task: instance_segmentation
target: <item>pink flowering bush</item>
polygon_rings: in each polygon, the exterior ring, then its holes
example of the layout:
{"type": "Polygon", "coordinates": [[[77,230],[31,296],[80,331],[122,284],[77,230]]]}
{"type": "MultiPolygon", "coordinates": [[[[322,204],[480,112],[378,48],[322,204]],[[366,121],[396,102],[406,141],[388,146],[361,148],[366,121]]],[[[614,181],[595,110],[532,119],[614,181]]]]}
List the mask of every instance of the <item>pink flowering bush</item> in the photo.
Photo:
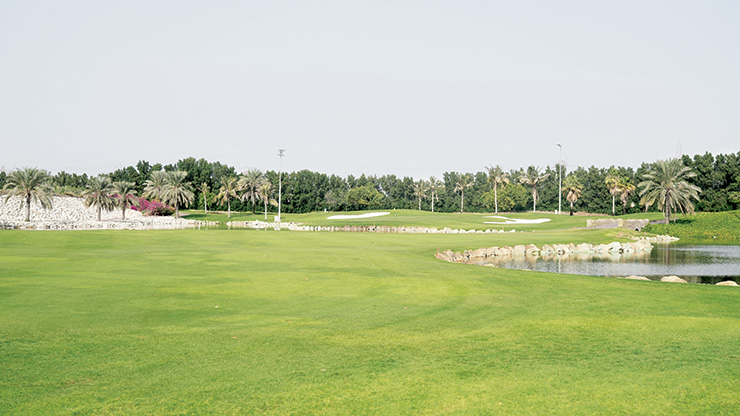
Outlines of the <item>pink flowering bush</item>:
{"type": "Polygon", "coordinates": [[[144,215],[163,216],[167,216],[171,215],[176,211],[173,207],[164,204],[156,200],[150,201],[143,198],[139,198],[139,207],[133,206],[131,208],[132,210],[139,211],[144,215]]]}

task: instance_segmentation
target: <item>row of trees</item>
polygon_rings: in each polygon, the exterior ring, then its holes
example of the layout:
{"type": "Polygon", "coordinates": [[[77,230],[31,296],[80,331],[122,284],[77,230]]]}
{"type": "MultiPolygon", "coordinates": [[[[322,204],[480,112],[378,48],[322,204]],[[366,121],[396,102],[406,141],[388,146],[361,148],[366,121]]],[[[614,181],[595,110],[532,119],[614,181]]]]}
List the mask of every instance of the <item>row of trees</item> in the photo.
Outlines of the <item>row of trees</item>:
{"type": "MultiPolygon", "coordinates": [[[[284,212],[300,213],[323,210],[337,211],[367,209],[415,209],[446,212],[463,211],[475,212],[540,210],[557,211],[559,198],[558,168],[562,168],[563,194],[572,212],[576,210],[597,213],[615,213],[618,200],[623,214],[644,210],[661,210],[657,203],[645,197],[643,182],[658,179],[659,162],[643,165],[636,169],[622,167],[600,168],[578,168],[569,172],[563,167],[557,166],[540,169],[534,166],[506,172],[499,166],[490,166],[476,173],[445,172],[442,177],[420,180],[392,175],[377,176],[343,177],[304,170],[282,174],[282,203],[284,212]]],[[[203,159],[186,158],[170,165],[150,164],[146,160],[106,175],[112,183],[131,183],[130,195],[146,195],[174,205],[178,214],[180,206],[189,205],[195,209],[256,212],[257,206],[266,213],[275,209],[278,172],[251,170],[239,175],[233,167],[203,159]],[[168,180],[173,187],[169,195],[163,191],[168,180]]],[[[701,200],[695,204],[699,211],[716,211],[740,208],[740,153],[713,157],[710,153],[674,160],[686,171],[681,180],[703,191],[701,200]]],[[[57,193],[82,195],[95,178],[61,172],[48,178],[48,187],[57,193]]],[[[0,172],[0,185],[8,184],[13,173],[0,172]]],[[[673,205],[670,212],[681,211],[680,207],[673,205]]]]}

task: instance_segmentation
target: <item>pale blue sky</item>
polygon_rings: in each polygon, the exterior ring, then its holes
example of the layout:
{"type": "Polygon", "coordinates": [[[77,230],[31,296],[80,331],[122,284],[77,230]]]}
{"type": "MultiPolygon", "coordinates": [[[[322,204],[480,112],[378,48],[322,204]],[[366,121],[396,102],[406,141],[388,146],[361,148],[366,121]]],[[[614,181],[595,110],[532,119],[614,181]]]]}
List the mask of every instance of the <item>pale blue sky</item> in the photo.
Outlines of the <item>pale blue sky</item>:
{"type": "Polygon", "coordinates": [[[35,166],[55,171],[99,173],[134,164],[140,159],[168,164],[188,156],[222,161],[238,168],[278,169],[277,148],[285,148],[284,170],[306,169],[335,174],[393,174],[423,178],[449,171],[477,171],[492,163],[508,168],[554,165],[562,142],[568,166],[638,166],[640,162],[676,156],[679,147],[685,154],[740,152],[740,1],[363,1],[64,1],[0,0],[0,168],[35,166]]]}

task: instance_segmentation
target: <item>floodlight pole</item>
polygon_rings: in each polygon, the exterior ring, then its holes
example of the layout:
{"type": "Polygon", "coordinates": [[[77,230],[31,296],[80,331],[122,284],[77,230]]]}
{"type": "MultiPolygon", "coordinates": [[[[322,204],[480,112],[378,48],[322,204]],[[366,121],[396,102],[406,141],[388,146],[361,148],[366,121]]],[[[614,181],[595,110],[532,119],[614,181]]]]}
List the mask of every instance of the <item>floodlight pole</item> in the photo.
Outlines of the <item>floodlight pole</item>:
{"type": "Polygon", "coordinates": [[[559,197],[558,214],[562,214],[562,207],[561,203],[562,195],[562,145],[558,143],[557,146],[559,147],[560,153],[560,159],[558,164],[559,180],[559,197]]]}
{"type": "Polygon", "coordinates": [[[279,192],[278,207],[278,211],[277,222],[280,223],[281,221],[281,197],[282,179],[281,181],[282,173],[282,157],[284,156],[285,150],[286,149],[279,149],[278,151],[278,155],[280,159],[279,180],[279,192]]]}

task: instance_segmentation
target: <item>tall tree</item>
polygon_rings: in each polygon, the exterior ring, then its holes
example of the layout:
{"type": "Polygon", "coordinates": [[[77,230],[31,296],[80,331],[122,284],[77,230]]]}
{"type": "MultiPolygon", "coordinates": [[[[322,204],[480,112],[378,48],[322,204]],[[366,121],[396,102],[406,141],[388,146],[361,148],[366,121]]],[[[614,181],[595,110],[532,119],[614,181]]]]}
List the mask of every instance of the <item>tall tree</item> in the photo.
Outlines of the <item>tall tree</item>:
{"type": "Polygon", "coordinates": [[[101,221],[102,210],[110,211],[115,208],[116,203],[111,194],[114,192],[112,183],[109,177],[104,176],[90,178],[83,194],[85,207],[95,206],[97,213],[97,221],[101,221]]]}
{"type": "Polygon", "coordinates": [[[643,181],[638,184],[640,188],[641,204],[651,205],[656,204],[657,208],[664,212],[666,224],[668,224],[672,213],[680,211],[684,214],[689,213],[694,213],[694,206],[692,199],[698,201],[701,188],[688,182],[697,175],[688,167],[684,166],[680,159],[674,158],[655,162],[652,169],[643,175],[643,181]]]}
{"type": "Polygon", "coordinates": [[[534,166],[530,166],[519,179],[521,183],[531,186],[532,190],[533,207],[533,211],[536,212],[536,203],[538,198],[538,194],[537,185],[549,177],[550,175],[549,173],[545,174],[541,173],[541,169],[534,166]]]}
{"type": "Polygon", "coordinates": [[[130,207],[139,205],[139,200],[136,196],[135,182],[120,181],[112,182],[112,192],[118,196],[115,202],[121,209],[122,216],[122,220],[125,220],[126,209],[130,208],[130,207]]]}
{"type": "Polygon", "coordinates": [[[202,193],[204,202],[204,213],[207,214],[208,212],[207,199],[207,195],[210,189],[208,183],[203,181],[198,189],[201,193],[202,193]]]}
{"type": "Polygon", "coordinates": [[[3,189],[9,192],[5,200],[6,203],[12,196],[23,196],[26,207],[26,214],[25,221],[30,221],[30,209],[32,200],[38,203],[45,209],[52,209],[52,190],[48,183],[51,176],[47,171],[34,168],[22,168],[14,171],[7,175],[5,184],[3,189]]]}
{"type": "Polygon", "coordinates": [[[620,194],[620,182],[621,178],[619,176],[616,172],[612,170],[606,177],[605,181],[605,185],[606,185],[612,197],[612,216],[616,215],[615,212],[615,206],[616,196],[620,194]]]}
{"type": "Polygon", "coordinates": [[[510,182],[510,178],[508,173],[504,172],[502,168],[498,165],[494,166],[496,167],[490,166],[486,167],[488,175],[488,180],[492,187],[494,191],[494,197],[495,213],[498,213],[498,196],[497,189],[499,184],[504,185],[508,184],[510,182]]]}
{"type": "Polygon", "coordinates": [[[167,185],[169,179],[167,171],[152,171],[150,178],[144,182],[144,192],[143,196],[148,198],[152,198],[161,201],[164,195],[165,189],[167,185]]]}
{"type": "Polygon", "coordinates": [[[173,171],[167,173],[167,179],[163,194],[163,203],[174,205],[175,209],[175,218],[179,218],[179,206],[190,204],[194,201],[194,193],[191,185],[187,180],[188,173],[185,171],[173,171]]]}
{"type": "Polygon", "coordinates": [[[433,176],[428,179],[428,184],[431,195],[430,194],[431,200],[431,212],[434,212],[434,205],[435,199],[438,199],[438,192],[442,185],[442,183],[435,177],[433,176]]]}
{"type": "Polygon", "coordinates": [[[464,194],[466,189],[470,188],[474,184],[473,179],[471,174],[467,173],[463,174],[459,174],[456,179],[454,191],[461,193],[461,197],[460,212],[464,212],[464,194]]]}
{"type": "Polygon", "coordinates": [[[570,216],[573,216],[574,212],[574,205],[580,197],[583,187],[581,183],[578,180],[576,176],[572,175],[566,177],[563,190],[566,195],[566,200],[570,202],[570,216]]]}
{"type": "Polygon", "coordinates": [[[629,199],[632,194],[636,189],[635,185],[630,182],[628,178],[620,178],[619,187],[619,191],[620,199],[623,205],[623,215],[626,215],[626,210],[629,199]]]}
{"type": "Polygon", "coordinates": [[[260,170],[253,169],[244,173],[238,180],[238,188],[241,193],[241,198],[242,202],[250,200],[252,207],[252,213],[256,214],[255,208],[256,202],[259,197],[259,189],[264,179],[264,175],[260,170]]]}
{"type": "Polygon", "coordinates": [[[421,210],[421,202],[422,198],[426,197],[426,193],[428,188],[426,181],[422,180],[417,181],[419,182],[414,183],[413,188],[414,195],[418,198],[418,210],[421,210]]]}
{"type": "Polygon", "coordinates": [[[259,198],[263,201],[264,205],[264,216],[266,222],[267,220],[267,206],[275,201],[271,199],[274,190],[272,184],[265,178],[261,183],[259,189],[259,198]]]}
{"type": "Polygon", "coordinates": [[[225,177],[221,179],[222,185],[220,188],[219,192],[216,196],[216,200],[222,204],[227,202],[228,210],[228,218],[232,217],[231,216],[231,209],[230,200],[233,198],[238,198],[238,179],[232,176],[230,177],[225,177]]]}

